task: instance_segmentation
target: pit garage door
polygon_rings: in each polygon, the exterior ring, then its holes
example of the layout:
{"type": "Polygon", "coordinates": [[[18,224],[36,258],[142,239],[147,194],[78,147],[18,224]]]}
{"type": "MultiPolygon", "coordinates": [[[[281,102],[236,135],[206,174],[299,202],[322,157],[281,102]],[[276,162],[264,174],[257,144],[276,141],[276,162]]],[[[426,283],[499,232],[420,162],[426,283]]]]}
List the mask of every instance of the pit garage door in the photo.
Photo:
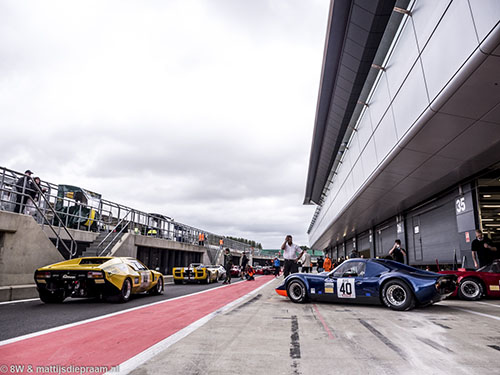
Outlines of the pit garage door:
{"type": "Polygon", "coordinates": [[[360,255],[363,255],[364,258],[369,258],[370,256],[370,245],[369,236],[370,236],[369,232],[364,232],[358,236],[357,244],[357,248],[360,255]]]}
{"type": "MultiPolygon", "coordinates": [[[[396,220],[395,218],[390,221],[376,227],[375,230],[375,255],[380,258],[387,256],[390,250],[393,246],[394,242],[397,238],[397,227],[396,220]]],[[[405,239],[401,239],[403,244],[405,239]]]]}
{"type": "Polygon", "coordinates": [[[414,212],[410,212],[406,218],[406,228],[408,241],[407,246],[410,264],[414,265],[433,264],[438,260],[440,264],[448,263],[453,263],[454,249],[456,249],[459,257],[458,230],[455,209],[455,197],[450,195],[423,207],[414,212]]]}

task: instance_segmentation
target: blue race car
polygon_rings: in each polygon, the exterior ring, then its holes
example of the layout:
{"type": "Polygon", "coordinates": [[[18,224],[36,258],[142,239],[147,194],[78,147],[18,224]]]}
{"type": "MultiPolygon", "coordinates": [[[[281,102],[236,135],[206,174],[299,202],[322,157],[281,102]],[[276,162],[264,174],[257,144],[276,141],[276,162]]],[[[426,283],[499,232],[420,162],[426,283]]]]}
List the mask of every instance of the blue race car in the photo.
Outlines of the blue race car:
{"type": "Polygon", "coordinates": [[[302,274],[298,273],[289,275],[276,290],[279,295],[288,296],[293,302],[300,303],[312,300],[330,302],[348,302],[370,304],[384,304],[392,309],[402,311],[411,309],[416,305],[428,305],[442,300],[455,291],[457,279],[456,275],[443,275],[417,269],[391,260],[355,258],[345,261],[330,272],[325,272],[318,274],[302,274]]]}

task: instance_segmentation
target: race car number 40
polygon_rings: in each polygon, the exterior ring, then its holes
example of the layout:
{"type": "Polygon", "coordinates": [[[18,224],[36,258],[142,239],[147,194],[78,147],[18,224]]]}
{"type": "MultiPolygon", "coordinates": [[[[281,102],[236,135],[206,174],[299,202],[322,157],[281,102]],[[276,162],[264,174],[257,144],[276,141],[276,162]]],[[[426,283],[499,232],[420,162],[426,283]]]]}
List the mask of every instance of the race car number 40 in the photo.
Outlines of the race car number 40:
{"type": "Polygon", "coordinates": [[[337,280],[337,292],[338,298],[356,298],[355,291],[355,284],[354,286],[355,280],[352,278],[342,278],[337,280]]]}

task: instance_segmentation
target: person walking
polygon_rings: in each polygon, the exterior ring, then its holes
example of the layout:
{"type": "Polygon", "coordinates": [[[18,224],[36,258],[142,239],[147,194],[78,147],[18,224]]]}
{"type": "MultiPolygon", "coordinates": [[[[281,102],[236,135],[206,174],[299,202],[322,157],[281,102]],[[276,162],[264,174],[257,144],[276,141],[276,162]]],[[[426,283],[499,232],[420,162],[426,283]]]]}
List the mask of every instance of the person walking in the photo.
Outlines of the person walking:
{"type": "Polygon", "coordinates": [[[476,239],[473,240],[471,244],[472,256],[474,262],[475,268],[479,268],[484,266],[490,263],[494,260],[493,251],[497,251],[497,248],[493,244],[491,240],[485,235],[483,235],[482,231],[478,229],[474,232],[476,232],[476,239]]]}
{"type": "Polygon", "coordinates": [[[401,247],[401,241],[398,239],[396,239],[394,245],[389,252],[389,255],[396,261],[404,264],[405,262],[406,251],[401,247]]]}
{"type": "Polygon", "coordinates": [[[293,244],[293,240],[291,235],[286,235],[285,241],[281,247],[284,252],[284,261],[285,259],[284,268],[284,275],[285,279],[290,273],[296,273],[298,270],[297,263],[298,259],[302,256],[305,251],[306,250],[302,250],[302,251],[298,257],[297,254],[301,250],[299,246],[295,244],[293,244]]]}
{"type": "Polygon", "coordinates": [[[280,260],[279,261],[278,257],[275,257],[273,262],[274,270],[274,275],[276,279],[279,275],[281,267],[280,260]]]}
{"type": "Polygon", "coordinates": [[[229,248],[226,248],[225,252],[224,261],[224,265],[226,272],[226,277],[223,283],[224,284],[230,284],[231,282],[231,269],[233,265],[233,260],[232,255],[229,248]]]}

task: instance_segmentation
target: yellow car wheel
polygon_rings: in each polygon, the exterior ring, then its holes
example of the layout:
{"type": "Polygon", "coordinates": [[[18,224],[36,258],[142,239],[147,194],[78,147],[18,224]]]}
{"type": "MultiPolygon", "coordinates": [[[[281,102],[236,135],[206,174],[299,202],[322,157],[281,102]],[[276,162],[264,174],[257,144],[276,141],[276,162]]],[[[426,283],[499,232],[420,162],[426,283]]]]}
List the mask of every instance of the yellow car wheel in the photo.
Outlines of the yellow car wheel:
{"type": "Polygon", "coordinates": [[[120,291],[118,295],[118,301],[123,303],[128,302],[130,298],[132,293],[132,285],[131,281],[128,277],[124,282],[120,291]]]}
{"type": "Polygon", "coordinates": [[[152,288],[151,289],[149,292],[150,295],[159,295],[163,294],[164,286],[164,282],[162,277],[161,276],[158,280],[157,284],[152,288]]]}

